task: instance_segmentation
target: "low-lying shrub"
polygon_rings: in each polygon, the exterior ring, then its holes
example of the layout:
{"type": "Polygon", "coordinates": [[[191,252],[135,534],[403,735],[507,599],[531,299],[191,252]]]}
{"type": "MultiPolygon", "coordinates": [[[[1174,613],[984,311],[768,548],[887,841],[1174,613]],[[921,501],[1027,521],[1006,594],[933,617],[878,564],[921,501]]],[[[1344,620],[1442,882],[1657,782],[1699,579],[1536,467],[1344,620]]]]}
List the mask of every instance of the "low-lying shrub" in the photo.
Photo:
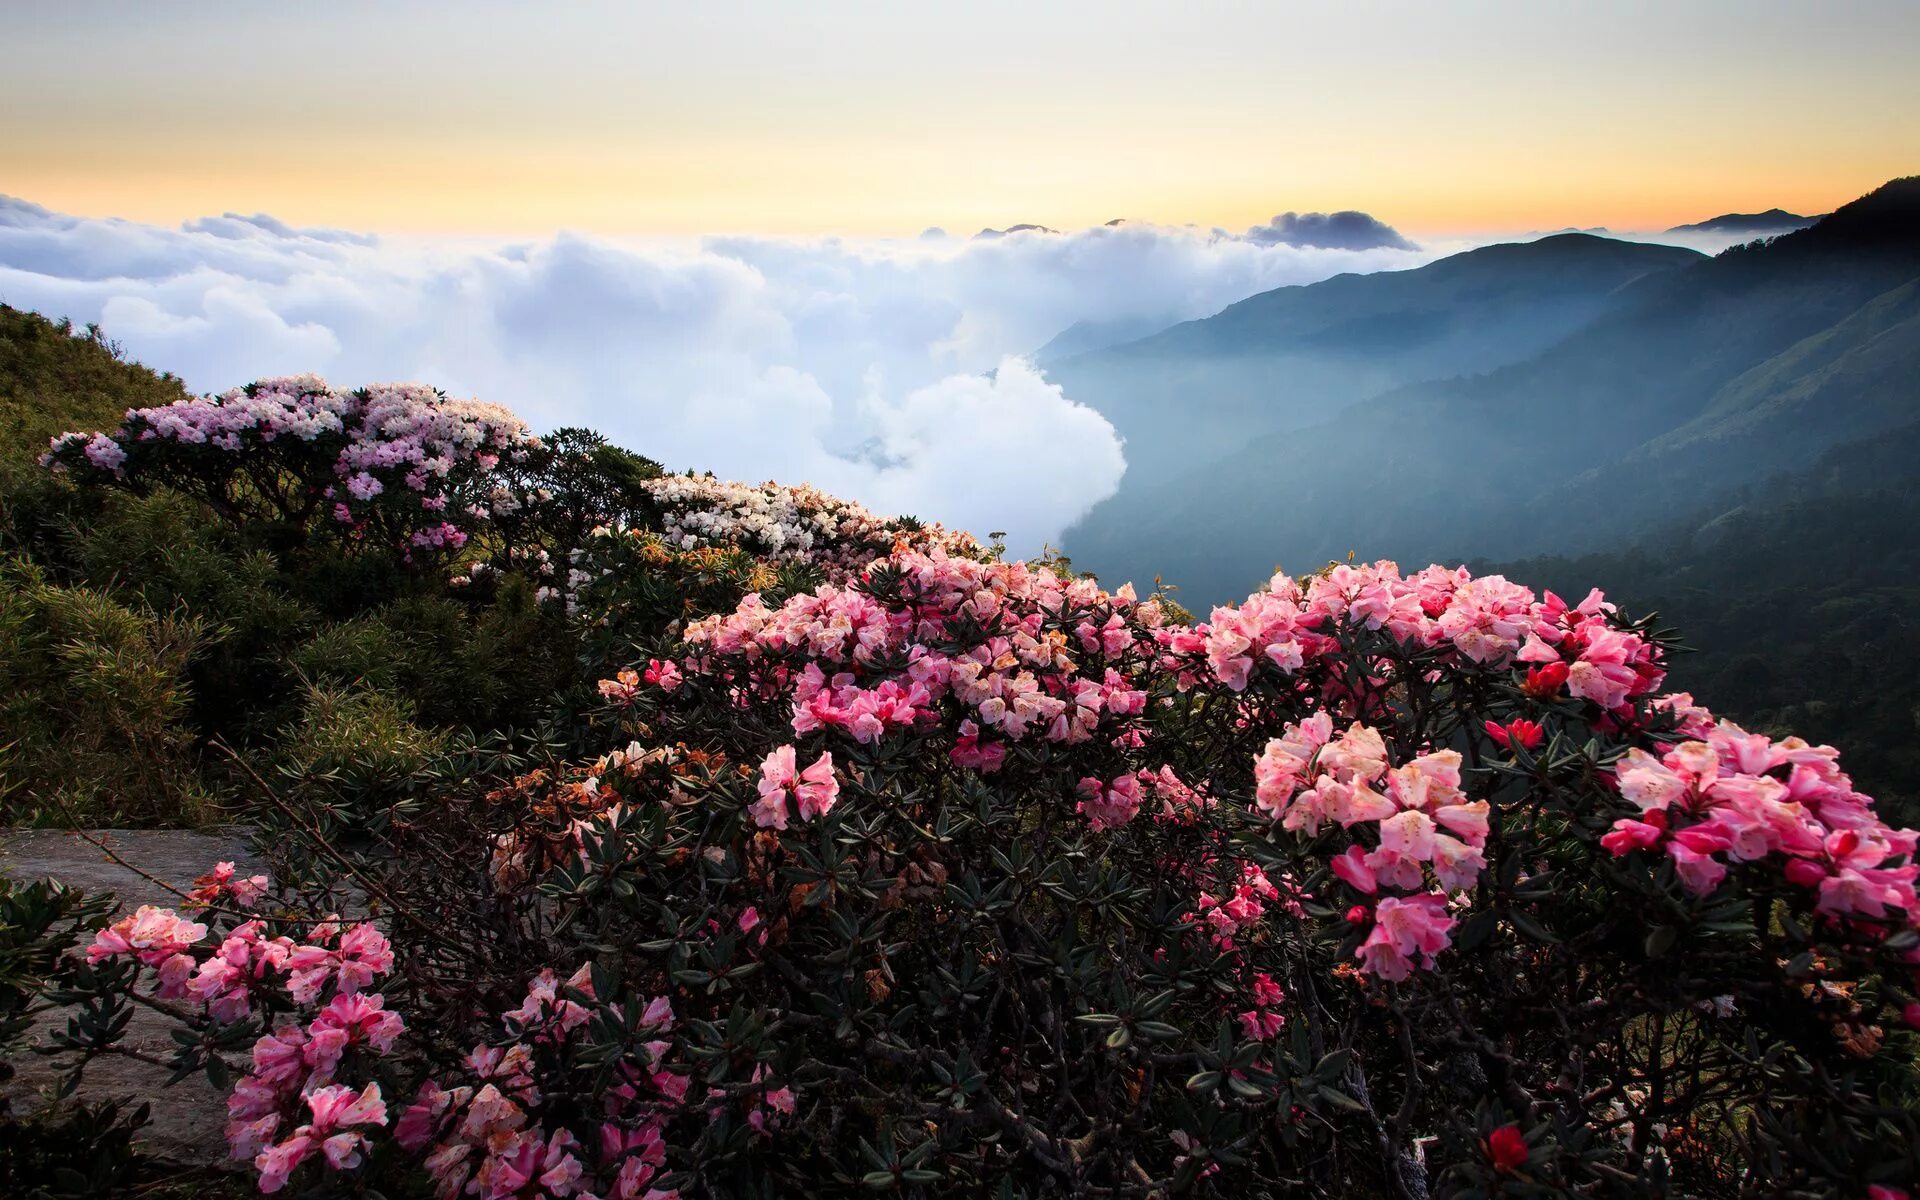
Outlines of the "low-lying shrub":
{"type": "Polygon", "coordinates": [[[181,721],[190,707],[189,666],[208,637],[204,622],[182,611],[159,616],[131,609],[94,590],[53,585],[30,564],[0,560],[0,677],[7,681],[0,703],[0,728],[6,731],[4,758],[0,758],[0,800],[18,791],[19,812],[99,824],[139,823],[161,815],[191,819],[208,808],[210,798],[187,769],[193,739],[181,721]],[[53,786],[24,795],[29,781],[54,781],[53,786]]]}
{"type": "Polygon", "coordinates": [[[360,851],[313,836],[308,814],[290,802],[280,832],[306,844],[273,902],[248,881],[206,880],[204,918],[142,913],[95,943],[103,1010],[138,986],[175,1007],[189,1030],[180,1066],[240,1071],[230,1136],[269,1191],[298,1182],[349,1188],[420,1171],[445,1195],[1213,1195],[1856,1194],[1900,1184],[1920,1169],[1907,1086],[1917,1022],[1914,833],[1884,827],[1826,749],[1752,736],[1659,689],[1663,640],[1592,595],[1576,606],[1463,572],[1349,566],[1273,587],[1195,627],[1168,623],[1158,605],[1037,570],[901,548],[849,581],[696,621],[661,655],[603,682],[613,749],[587,762],[531,764],[507,787],[458,786],[360,851]],[[382,913],[379,926],[311,922],[357,898],[382,913]]]}

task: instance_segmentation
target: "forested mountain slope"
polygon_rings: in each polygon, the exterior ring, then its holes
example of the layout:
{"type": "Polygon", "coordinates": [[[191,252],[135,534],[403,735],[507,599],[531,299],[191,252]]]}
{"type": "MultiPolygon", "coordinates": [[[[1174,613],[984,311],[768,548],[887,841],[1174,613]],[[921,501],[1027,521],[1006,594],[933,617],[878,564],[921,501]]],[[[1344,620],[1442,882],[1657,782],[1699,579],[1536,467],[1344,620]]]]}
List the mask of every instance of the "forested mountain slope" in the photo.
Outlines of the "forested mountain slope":
{"type": "Polygon", "coordinates": [[[1253,439],[1235,454],[1145,487],[1128,488],[1089,515],[1066,539],[1076,561],[1113,582],[1162,574],[1202,605],[1239,594],[1278,563],[1296,572],[1351,552],[1413,560],[1607,548],[1773,472],[1807,466],[1829,446],[1908,421],[1920,412],[1920,324],[1914,320],[1920,265],[1920,180],[1897,180],[1803,231],[1641,280],[1609,312],[1530,359],[1478,375],[1405,385],[1308,427],[1253,439]]]}
{"type": "Polygon", "coordinates": [[[1343,275],[1309,285],[1280,288],[1248,298],[1209,318],[1178,325],[1138,341],[1063,359],[1050,349],[1042,352],[1050,379],[1063,385],[1068,395],[1101,411],[1125,438],[1128,467],[1121,500],[1234,453],[1254,437],[1307,427],[1352,404],[1404,383],[1486,370],[1528,358],[1615,306],[1637,281],[1702,260],[1694,251],[1568,233],[1531,242],[1482,247],[1413,270],[1343,275]]]}

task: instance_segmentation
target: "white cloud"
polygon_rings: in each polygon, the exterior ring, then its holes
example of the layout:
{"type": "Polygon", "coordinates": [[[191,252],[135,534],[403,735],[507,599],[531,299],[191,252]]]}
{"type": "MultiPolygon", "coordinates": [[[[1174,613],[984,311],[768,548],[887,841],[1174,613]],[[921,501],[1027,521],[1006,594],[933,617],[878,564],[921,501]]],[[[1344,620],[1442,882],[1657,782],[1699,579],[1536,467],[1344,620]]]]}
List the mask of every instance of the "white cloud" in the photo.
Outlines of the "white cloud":
{"type": "Polygon", "coordinates": [[[0,196],[0,301],[83,322],[98,321],[139,360],[181,376],[196,391],[220,390],[262,376],[315,370],[342,385],[409,379],[511,405],[538,428],[581,423],[668,464],[747,479],[805,480],[872,506],[985,532],[1005,529],[1016,552],[1032,551],[1117,487],[1125,462],[1111,426],[1018,360],[1076,321],[1170,322],[1202,316],[1255,292],[1347,272],[1416,265],[1431,255],[1384,249],[1355,252],[1260,244],[1215,232],[1134,224],[989,239],[818,240],[718,238],[696,243],[623,242],[565,233],[530,243],[409,240],[291,227],[267,215],[210,217],[176,228],[65,216],[0,196]]]}

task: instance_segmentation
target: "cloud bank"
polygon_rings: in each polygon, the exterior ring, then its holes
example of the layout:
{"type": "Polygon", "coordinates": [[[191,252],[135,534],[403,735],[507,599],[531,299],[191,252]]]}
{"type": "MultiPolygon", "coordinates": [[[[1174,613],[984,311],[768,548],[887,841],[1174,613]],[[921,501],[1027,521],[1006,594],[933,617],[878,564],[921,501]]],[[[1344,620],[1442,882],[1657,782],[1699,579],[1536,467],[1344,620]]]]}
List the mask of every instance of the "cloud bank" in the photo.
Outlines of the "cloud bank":
{"type": "Polygon", "coordinates": [[[1046,381],[1023,357],[1077,321],[1167,324],[1208,314],[1255,292],[1339,273],[1419,265],[1427,256],[1389,245],[1343,249],[1130,223],[1059,234],[1017,233],[995,239],[805,240],[732,237],[673,243],[619,241],[567,233],[529,242],[400,239],[292,226],[264,214],[209,217],[176,228],[69,216],[0,196],[0,302],[100,325],[138,360],[181,376],[194,391],[220,390],[258,377],[315,370],[341,385],[411,379],[512,406],[539,429],[580,423],[666,463],[748,480],[807,481],[885,512],[905,512],[983,533],[1004,529],[1015,552],[1031,552],[1119,486],[1125,451],[1104,418],[1046,381]]]}

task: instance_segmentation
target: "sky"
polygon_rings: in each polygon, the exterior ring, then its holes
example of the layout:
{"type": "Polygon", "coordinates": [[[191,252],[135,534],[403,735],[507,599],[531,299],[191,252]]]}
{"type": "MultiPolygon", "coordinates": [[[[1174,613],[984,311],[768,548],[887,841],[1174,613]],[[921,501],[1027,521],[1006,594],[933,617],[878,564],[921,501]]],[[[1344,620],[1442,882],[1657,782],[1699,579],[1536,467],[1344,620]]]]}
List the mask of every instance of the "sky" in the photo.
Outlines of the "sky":
{"type": "Polygon", "coordinates": [[[1649,232],[1731,211],[1824,212],[1920,164],[1920,3],[1366,3],[893,3],[379,4],[200,3],[15,5],[0,21],[0,302],[100,326],[134,358],[209,393],[268,376],[316,372],[341,386],[411,381],[510,405],[539,431],[582,423],[667,464],[748,480],[806,481],[875,508],[1008,535],[1013,553],[1032,554],[1121,485],[1127,448],[1103,416],[1051,382],[1032,354],[1075,323],[1144,332],[1203,316],[1257,292],[1349,272],[1409,269],[1477,243],[1573,226],[1649,232]],[[1060,231],[980,239],[975,232],[1028,221],[1060,231]]]}
{"type": "Polygon", "coordinates": [[[961,233],[1023,221],[1073,229],[1116,218],[1243,229],[1283,211],[1364,210],[1413,235],[1582,226],[1652,230],[1738,208],[1822,212],[1920,163],[1920,3],[1697,0],[1662,3],[1129,3],[1124,0],[948,4],[814,0],[808,4],[654,3],[262,5],[203,1],[190,6],[81,3],[10,8],[0,66],[0,190],[64,212],[170,223],[221,211],[267,212],[292,223],[411,234],[828,234],[900,237],[933,225],[961,233]]]}

